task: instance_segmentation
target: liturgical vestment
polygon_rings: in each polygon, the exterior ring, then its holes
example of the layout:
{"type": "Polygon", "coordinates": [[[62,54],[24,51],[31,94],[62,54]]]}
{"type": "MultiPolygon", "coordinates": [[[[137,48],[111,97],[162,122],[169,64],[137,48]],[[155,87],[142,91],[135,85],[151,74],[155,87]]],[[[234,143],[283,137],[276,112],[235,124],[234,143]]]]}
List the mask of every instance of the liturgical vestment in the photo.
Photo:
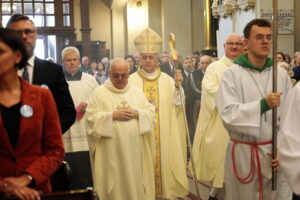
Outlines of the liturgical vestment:
{"type": "MultiPolygon", "coordinates": [[[[266,154],[271,152],[272,128],[272,111],[268,107],[265,98],[268,94],[272,92],[272,61],[268,58],[265,65],[260,69],[252,65],[248,60],[248,56],[243,54],[234,61],[236,64],[224,71],[219,89],[217,95],[217,107],[221,118],[225,127],[228,131],[230,139],[225,158],[225,189],[226,199],[241,199],[245,200],[264,199],[272,199],[271,186],[270,188],[272,171],[270,166],[271,162],[271,157],[266,154]]],[[[278,67],[278,92],[282,92],[281,99],[281,104],[283,104],[288,92],[292,87],[290,79],[287,73],[278,67]]],[[[281,191],[279,195],[284,192],[282,190],[283,186],[279,185],[277,191],[281,191]]],[[[278,121],[280,116],[282,107],[278,107],[278,121]]],[[[282,175],[279,170],[278,177],[281,183],[282,175]]]]}
{"type": "Polygon", "coordinates": [[[149,103],[141,90],[133,85],[129,84],[123,89],[118,89],[113,86],[109,79],[104,84],[98,87],[91,96],[86,115],[87,123],[87,136],[90,149],[90,153],[93,176],[94,187],[100,197],[101,200],[153,200],[155,195],[154,184],[154,137],[153,133],[154,127],[154,107],[149,103]],[[128,121],[121,121],[113,120],[112,113],[119,109],[127,109],[129,108],[138,110],[139,115],[139,119],[132,119],[128,121]]]}
{"type": "MultiPolygon", "coordinates": [[[[86,137],[85,118],[85,114],[80,120],[76,120],[74,124],[64,133],[63,138],[63,140],[66,153],[67,152],[87,151],[89,150],[87,141],[86,137]]],[[[80,103],[84,102],[88,102],[88,99],[90,95],[98,85],[94,77],[88,74],[80,72],[76,73],[81,75],[80,80],[76,80],[76,78],[73,80],[68,79],[68,75],[66,78],[67,78],[67,82],[69,86],[70,93],[72,97],[75,107],[76,108],[80,103]]]]}
{"type": "Polygon", "coordinates": [[[188,191],[188,184],[186,172],[186,166],[183,152],[183,138],[185,143],[185,137],[181,138],[180,134],[184,134],[185,130],[183,124],[183,116],[180,110],[180,106],[176,106],[174,102],[175,86],[174,80],[166,74],[157,70],[151,75],[147,75],[140,69],[129,77],[129,82],[135,85],[143,90],[147,97],[149,102],[156,106],[156,118],[155,141],[156,146],[155,163],[155,181],[156,198],[161,197],[171,199],[177,197],[182,197],[187,195],[188,191]]]}
{"type": "Polygon", "coordinates": [[[215,99],[221,80],[222,74],[229,66],[233,64],[232,60],[224,56],[218,61],[214,62],[210,64],[205,73],[202,83],[202,91],[201,106],[198,120],[195,135],[193,146],[193,152],[195,163],[196,172],[198,179],[204,181],[211,182],[214,187],[223,187],[224,177],[224,165],[225,153],[228,142],[228,133],[224,127],[216,107],[215,99]]]}
{"type": "Polygon", "coordinates": [[[287,178],[292,187],[294,192],[298,195],[300,195],[300,172],[299,168],[300,164],[300,125],[299,121],[300,113],[300,84],[299,81],[289,94],[283,108],[284,112],[280,123],[280,133],[278,139],[278,147],[280,155],[279,154],[280,162],[280,166],[283,170],[287,178]]]}

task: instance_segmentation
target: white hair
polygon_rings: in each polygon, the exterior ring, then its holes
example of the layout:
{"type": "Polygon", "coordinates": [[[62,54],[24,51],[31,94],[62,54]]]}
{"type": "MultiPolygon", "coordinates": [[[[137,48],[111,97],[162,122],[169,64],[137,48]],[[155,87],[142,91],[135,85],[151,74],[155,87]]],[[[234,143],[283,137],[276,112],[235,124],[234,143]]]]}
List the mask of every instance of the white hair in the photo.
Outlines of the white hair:
{"type": "Polygon", "coordinates": [[[66,54],[70,54],[70,53],[74,54],[78,56],[79,59],[80,57],[80,53],[78,49],[77,48],[73,46],[71,46],[64,48],[62,51],[62,58],[63,60],[66,54]]]}

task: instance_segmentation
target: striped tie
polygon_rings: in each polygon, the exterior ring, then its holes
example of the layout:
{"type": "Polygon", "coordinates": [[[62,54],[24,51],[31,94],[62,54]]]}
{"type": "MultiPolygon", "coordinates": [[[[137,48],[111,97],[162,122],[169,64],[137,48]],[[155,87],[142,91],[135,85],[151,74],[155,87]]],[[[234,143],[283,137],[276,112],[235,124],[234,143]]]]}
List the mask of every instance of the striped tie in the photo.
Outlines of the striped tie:
{"type": "Polygon", "coordinates": [[[26,65],[23,69],[22,77],[23,79],[28,81],[29,83],[29,75],[27,66],[26,65]]]}

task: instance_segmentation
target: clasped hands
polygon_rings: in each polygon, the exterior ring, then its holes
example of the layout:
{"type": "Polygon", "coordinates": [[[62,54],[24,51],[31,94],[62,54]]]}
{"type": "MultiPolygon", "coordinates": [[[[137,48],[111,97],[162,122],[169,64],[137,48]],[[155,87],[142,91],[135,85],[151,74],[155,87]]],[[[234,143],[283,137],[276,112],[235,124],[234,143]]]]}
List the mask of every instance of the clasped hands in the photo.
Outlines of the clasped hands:
{"type": "Polygon", "coordinates": [[[39,192],[34,189],[28,187],[29,183],[30,185],[30,180],[28,179],[26,175],[22,175],[19,177],[8,177],[0,181],[0,192],[4,193],[7,196],[13,196],[18,198],[22,200],[38,200],[40,199],[40,195],[39,192]]]}
{"type": "Polygon", "coordinates": [[[137,119],[139,118],[139,114],[137,110],[135,109],[120,109],[113,112],[113,120],[126,121],[128,121],[132,119],[137,119]]]}

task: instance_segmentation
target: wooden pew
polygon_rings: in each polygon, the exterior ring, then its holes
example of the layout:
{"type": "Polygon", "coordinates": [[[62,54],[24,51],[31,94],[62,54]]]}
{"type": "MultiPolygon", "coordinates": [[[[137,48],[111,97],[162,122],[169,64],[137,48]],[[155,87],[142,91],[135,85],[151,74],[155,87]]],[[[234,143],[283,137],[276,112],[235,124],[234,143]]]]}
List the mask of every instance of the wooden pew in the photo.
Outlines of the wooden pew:
{"type": "MultiPolygon", "coordinates": [[[[95,191],[89,189],[87,190],[77,190],[71,191],[59,192],[43,195],[41,196],[41,200],[99,200],[99,198],[97,196],[95,191]]],[[[18,200],[18,198],[4,197],[0,197],[0,200],[18,200]]]]}

